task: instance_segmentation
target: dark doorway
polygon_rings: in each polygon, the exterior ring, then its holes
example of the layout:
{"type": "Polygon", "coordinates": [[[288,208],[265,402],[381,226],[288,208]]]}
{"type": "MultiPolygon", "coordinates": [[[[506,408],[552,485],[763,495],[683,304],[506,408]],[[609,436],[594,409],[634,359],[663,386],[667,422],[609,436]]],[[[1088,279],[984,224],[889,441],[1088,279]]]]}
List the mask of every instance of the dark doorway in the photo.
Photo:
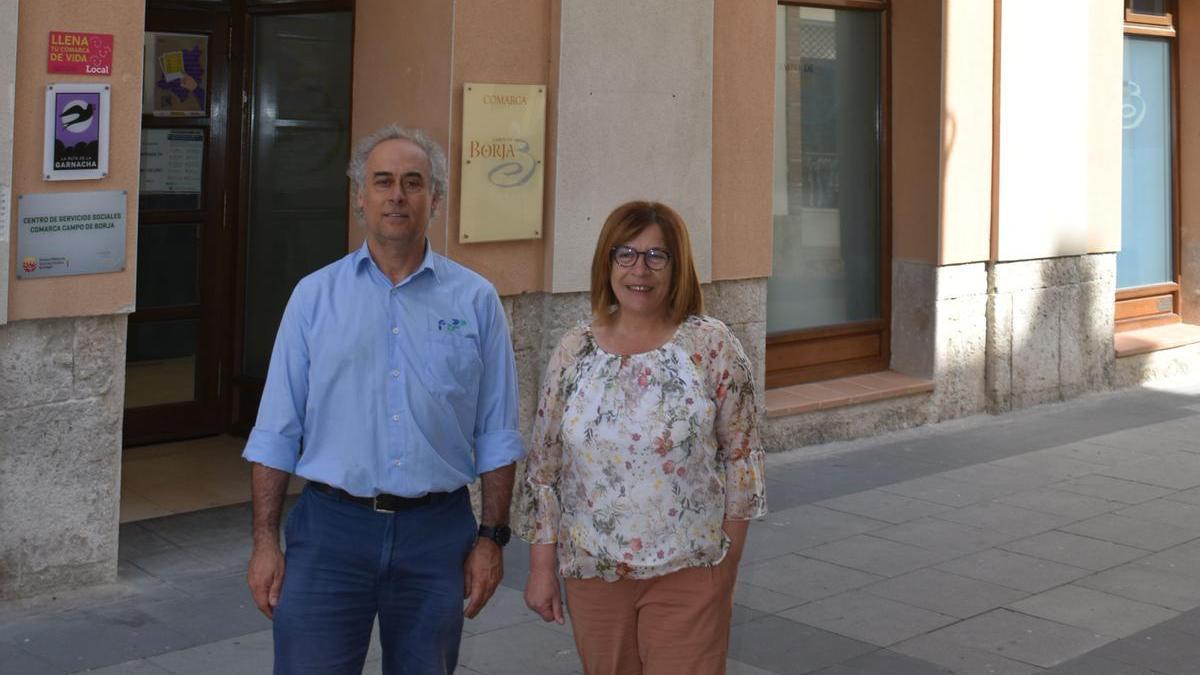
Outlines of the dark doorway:
{"type": "Polygon", "coordinates": [[[142,174],[139,208],[136,311],[130,316],[126,368],[125,444],[129,446],[245,430],[253,423],[276,327],[291,289],[301,277],[346,253],[347,188],[343,173],[349,151],[353,1],[207,0],[149,2],[146,11],[145,93],[142,121],[142,174]]]}

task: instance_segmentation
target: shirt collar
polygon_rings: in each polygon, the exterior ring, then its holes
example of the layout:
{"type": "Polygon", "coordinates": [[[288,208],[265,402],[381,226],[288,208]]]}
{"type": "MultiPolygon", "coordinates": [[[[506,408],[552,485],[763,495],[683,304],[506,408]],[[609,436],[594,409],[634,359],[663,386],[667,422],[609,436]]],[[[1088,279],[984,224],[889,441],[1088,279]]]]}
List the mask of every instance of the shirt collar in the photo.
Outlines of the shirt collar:
{"type": "MultiPolygon", "coordinates": [[[[436,281],[441,281],[441,257],[433,250],[427,238],[424,244],[424,256],[418,268],[411,274],[395,286],[403,285],[427,270],[433,275],[436,281]]],[[[363,243],[353,254],[352,261],[355,271],[359,273],[373,269],[389,286],[393,285],[388,277],[379,268],[371,256],[365,239],[363,243]]]]}

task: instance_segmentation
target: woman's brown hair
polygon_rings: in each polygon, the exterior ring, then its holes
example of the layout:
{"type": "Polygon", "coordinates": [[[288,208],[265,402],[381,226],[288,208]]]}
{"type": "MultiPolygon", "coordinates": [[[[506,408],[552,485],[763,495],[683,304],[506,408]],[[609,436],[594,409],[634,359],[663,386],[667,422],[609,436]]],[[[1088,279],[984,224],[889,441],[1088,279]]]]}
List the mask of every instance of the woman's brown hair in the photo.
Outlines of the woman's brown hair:
{"type": "Polygon", "coordinates": [[[602,323],[609,320],[612,307],[618,303],[610,282],[613,262],[612,248],[633,240],[648,226],[656,224],[660,227],[666,247],[671,256],[669,268],[670,284],[667,300],[669,318],[673,324],[679,324],[690,315],[703,313],[703,300],[699,280],[695,268],[687,228],[681,216],[669,206],[657,202],[633,201],[618,206],[607,218],[600,233],[592,262],[591,283],[591,302],[594,319],[602,323]]]}

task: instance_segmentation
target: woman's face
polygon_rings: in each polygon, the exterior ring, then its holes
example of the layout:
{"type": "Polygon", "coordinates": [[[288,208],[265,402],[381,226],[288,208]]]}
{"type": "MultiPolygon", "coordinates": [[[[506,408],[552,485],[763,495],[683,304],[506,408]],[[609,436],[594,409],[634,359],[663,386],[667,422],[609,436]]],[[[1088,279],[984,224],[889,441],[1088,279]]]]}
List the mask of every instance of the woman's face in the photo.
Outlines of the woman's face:
{"type": "MultiPolygon", "coordinates": [[[[654,270],[647,266],[646,255],[639,255],[632,266],[623,267],[613,260],[611,265],[610,282],[621,311],[641,315],[667,316],[667,300],[670,289],[672,260],[662,270],[654,270]]],[[[643,229],[635,238],[618,244],[643,252],[653,249],[667,251],[660,225],[652,224],[643,229]]]]}

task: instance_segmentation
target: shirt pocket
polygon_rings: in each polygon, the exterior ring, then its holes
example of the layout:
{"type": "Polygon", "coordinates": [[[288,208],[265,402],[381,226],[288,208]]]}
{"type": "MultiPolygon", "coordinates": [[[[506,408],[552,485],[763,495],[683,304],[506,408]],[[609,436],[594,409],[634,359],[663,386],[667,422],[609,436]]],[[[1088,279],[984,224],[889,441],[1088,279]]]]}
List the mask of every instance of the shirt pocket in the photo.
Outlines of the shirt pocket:
{"type": "Polygon", "coordinates": [[[433,393],[463,400],[475,400],[478,395],[483,365],[477,341],[471,336],[462,336],[441,332],[434,332],[426,338],[426,358],[423,367],[429,390],[433,393]]]}

